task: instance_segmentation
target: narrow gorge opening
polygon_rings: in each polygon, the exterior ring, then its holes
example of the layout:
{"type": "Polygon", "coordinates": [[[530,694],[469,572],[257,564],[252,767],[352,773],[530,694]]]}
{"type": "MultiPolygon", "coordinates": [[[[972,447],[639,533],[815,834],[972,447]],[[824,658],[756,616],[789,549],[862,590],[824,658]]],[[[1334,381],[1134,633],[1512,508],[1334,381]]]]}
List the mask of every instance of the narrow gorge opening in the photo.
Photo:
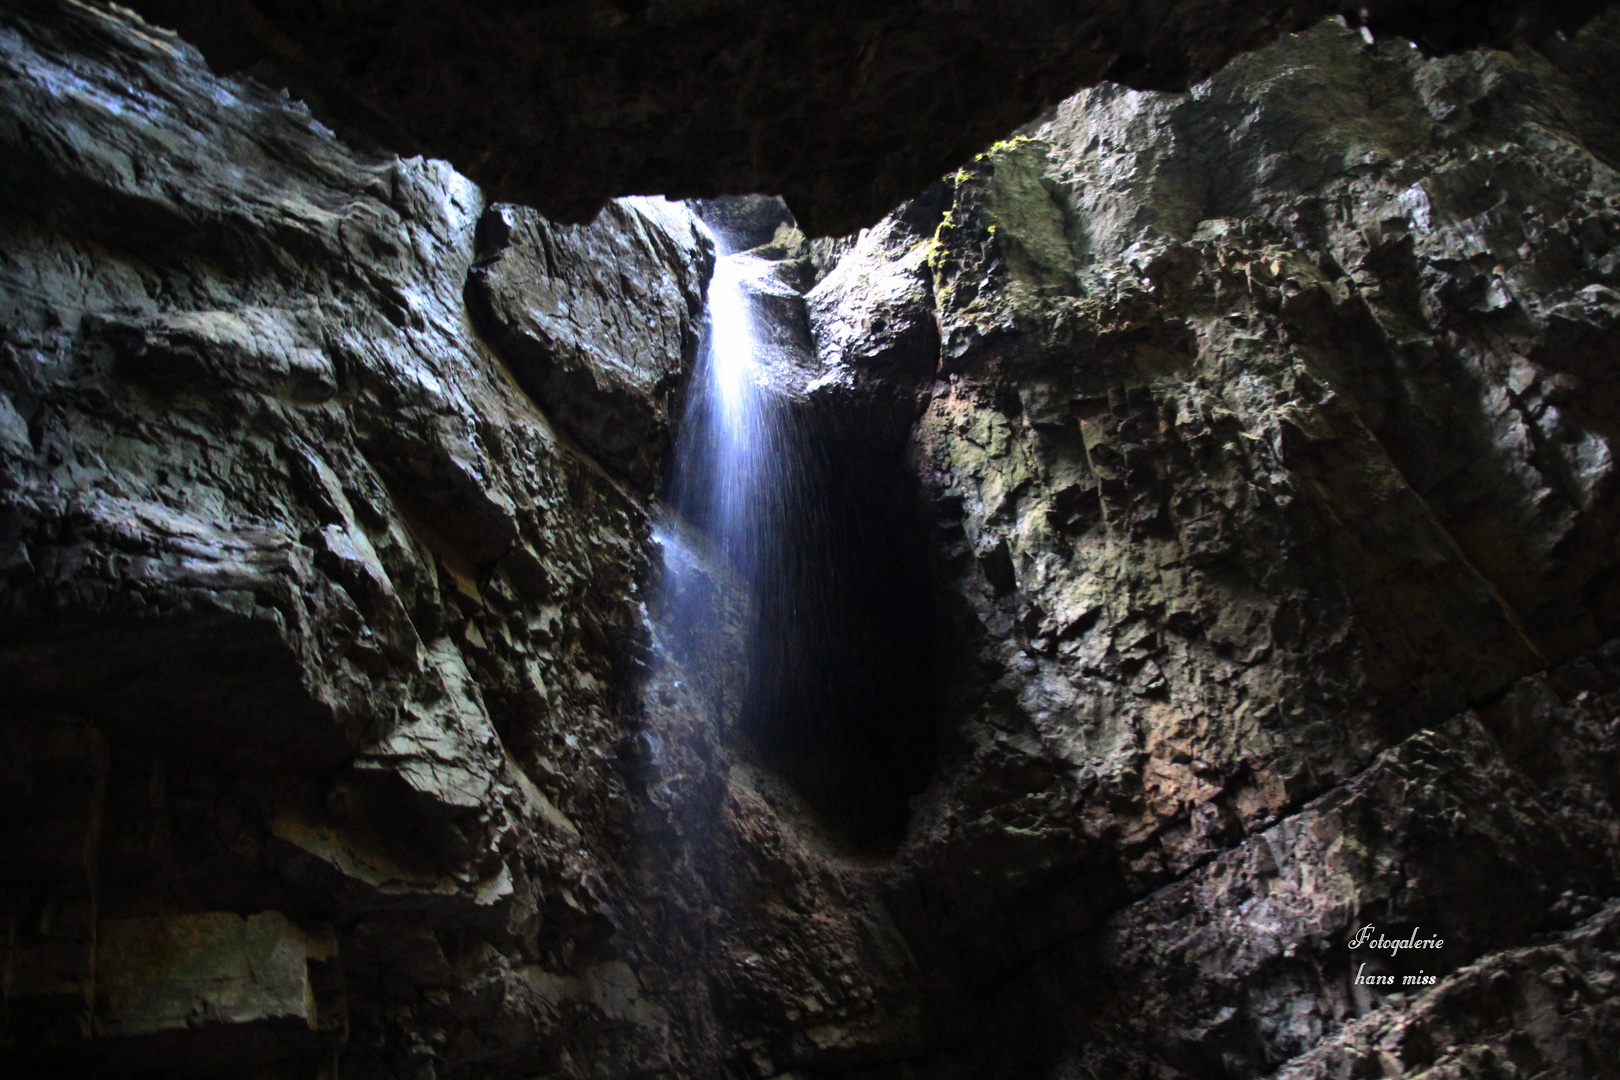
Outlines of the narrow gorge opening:
{"type": "Polygon", "coordinates": [[[717,238],[717,261],[708,294],[708,320],[665,495],[676,513],[705,535],[740,585],[746,601],[739,642],[743,666],[737,729],[750,756],[794,786],[842,842],[863,853],[893,850],[905,832],[910,799],[925,787],[933,765],[935,632],[923,546],[896,445],[876,451],[854,444],[805,394],[818,366],[802,295],[791,268],[770,245],[770,229],[786,207],[756,198],[706,201],[701,212],[717,238]]]}

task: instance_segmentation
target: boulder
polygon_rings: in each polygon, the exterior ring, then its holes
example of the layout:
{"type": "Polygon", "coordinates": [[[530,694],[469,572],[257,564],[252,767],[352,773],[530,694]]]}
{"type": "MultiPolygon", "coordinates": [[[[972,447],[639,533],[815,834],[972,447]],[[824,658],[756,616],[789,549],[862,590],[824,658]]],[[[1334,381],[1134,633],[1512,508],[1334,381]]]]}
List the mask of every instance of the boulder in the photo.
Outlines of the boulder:
{"type": "Polygon", "coordinates": [[[504,205],[488,208],[479,226],[479,257],[468,274],[468,310],[531,398],[587,450],[646,493],[657,486],[667,465],[701,333],[705,290],[714,260],[713,241],[689,210],[661,199],[629,198],[610,203],[589,225],[554,225],[530,210],[504,205]]]}

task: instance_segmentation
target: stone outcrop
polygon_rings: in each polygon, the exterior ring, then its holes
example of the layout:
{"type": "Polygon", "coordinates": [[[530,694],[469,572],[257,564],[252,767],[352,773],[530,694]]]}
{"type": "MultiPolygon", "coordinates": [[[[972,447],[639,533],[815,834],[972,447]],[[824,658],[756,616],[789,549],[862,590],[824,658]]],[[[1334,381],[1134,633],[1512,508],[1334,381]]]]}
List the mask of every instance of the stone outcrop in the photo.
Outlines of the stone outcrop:
{"type": "Polygon", "coordinates": [[[1574,30],[1604,5],[1603,0],[1492,0],[1464,5],[1448,0],[1187,0],[1144,7],[1134,0],[1074,4],[1048,0],[1012,4],[911,0],[868,7],[753,0],[594,0],[563,5],[468,5],[450,0],[408,0],[382,5],[351,0],[136,0],[135,9],[200,44],[219,73],[247,72],[312,103],[322,120],[348,134],[397,151],[447,159],[497,199],[532,205],[556,220],[587,221],[609,197],[642,193],[681,197],[766,192],[782,194],[811,235],[842,234],[870,222],[1054,102],[1106,78],[1140,88],[1180,89],[1211,74],[1232,57],[1334,14],[1366,19],[1373,33],[1407,35],[1435,51],[1539,41],[1557,29],[1574,30]]]}
{"type": "Polygon", "coordinates": [[[1368,1075],[1425,1075],[1440,1077],[1471,1077],[1533,1070],[1532,1075],[1569,1076],[1603,1075],[1617,1068],[1614,1002],[1608,988],[1615,967],[1614,908],[1611,904],[1588,922],[1535,945],[1504,951],[1462,968],[1408,1008],[1376,1009],[1278,1073],[1287,1080],[1368,1075]]]}
{"type": "Polygon", "coordinates": [[[932,304],[932,279],[927,243],[945,206],[946,192],[941,184],[861,235],[806,295],[807,315],[815,340],[818,363],[806,391],[813,400],[817,426],[842,445],[866,447],[877,458],[898,454],[930,397],[940,349],[939,328],[932,304]]]}
{"type": "MultiPolygon", "coordinates": [[[[254,85],[216,80],[192,49],[123,13],[70,3],[0,15],[4,284],[0,379],[0,693],[5,759],[6,1049],[51,1076],[71,1067],[242,1075],[263,1060],[309,1069],[342,1051],[346,1075],[431,1075],[433,1069],[531,1074],[558,1067],[573,1028],[611,1023],[625,989],[558,998],[558,970],[585,979],[610,957],[572,958],[599,929],[629,815],[617,770],[625,678],[647,645],[640,589],[649,572],[644,488],[655,457],[629,458],[570,414],[593,459],[524,392],[536,361],[498,333],[480,338],[462,297],[485,199],[443,163],[356,155],[301,108],[254,85]]],[[[593,228],[552,234],[549,254],[514,244],[484,270],[534,282],[575,250],[621,249],[611,302],[575,274],[561,299],[623,326],[624,300],[667,318],[593,338],[594,361],[635,361],[666,382],[687,363],[710,250],[686,211],[640,203],[593,228]]],[[[668,419],[660,385],[624,407],[650,431],[668,419]]]]}
{"type": "MultiPolygon", "coordinates": [[[[198,52],[124,11],[59,0],[0,11],[0,833],[4,1069],[19,1075],[346,1077],[1263,1077],[1602,1075],[1616,1068],[1614,897],[1620,894],[1620,593],[1612,358],[1620,347],[1620,24],[1611,13],[1564,41],[1438,57],[1331,22],[1243,56],[1186,94],[1094,87],[931,186],[862,235],[810,242],[776,199],[702,205],[756,260],[755,304],[772,317],[766,368],[804,458],[780,592],[762,598],[649,492],[666,480],[714,248],[681,204],[627,199],[580,226],[490,199],[444,163],[356,151],[287,97],[210,73],[198,52]],[[1422,954],[1349,948],[1365,927],[1443,943],[1422,954]],[[751,675],[743,637],[756,618],[785,628],[751,675]]],[[[890,195],[919,158],[896,142],[893,171],[829,194],[823,221],[890,195]]],[[[1466,45],[1443,5],[1372,9],[1373,21],[1419,16],[1440,50],[1466,45]]],[[[1212,38],[1176,79],[1204,74],[1241,42],[1212,38]]],[[[284,61],[301,14],[281,5],[268,25],[284,61]]],[[[1506,42],[1539,28],[1490,18],[1467,32],[1506,42]]],[[[618,189],[581,163],[577,207],[618,189]]],[[[491,140],[488,180],[533,149],[491,140]]],[[[761,186],[771,178],[718,154],[714,173],[761,186]]]]}
{"type": "MultiPolygon", "coordinates": [[[[1266,1075],[1364,1014],[1384,1016],[1374,1042],[1431,1006],[1357,988],[1346,937],[1365,922],[1404,934],[1419,925],[1447,942],[1428,970],[1443,975],[1578,919],[1615,890],[1607,661],[1592,652],[1611,637],[1614,497],[1607,361],[1616,349],[1617,182],[1605,61],[1617,46],[1612,18],[1556,49],[1434,59],[1330,25],[1240,59],[1188,95],[1088,90],[956,174],[954,203],[927,247],[942,341],[938,379],[911,443],[960,652],[951,695],[961,718],[896,865],[905,928],[964,964],[992,1059],[1069,1075],[1266,1075]]],[[[1481,1019],[1478,1034],[1429,1060],[1460,1060],[1505,1036],[1481,1019]]],[[[1580,1070],[1549,1048],[1547,1067],[1580,1070]]]]}
{"type": "Polygon", "coordinates": [[[683,390],[697,351],[705,285],[713,266],[712,242],[689,212],[665,201],[631,198],[610,205],[588,226],[556,226],[523,207],[498,206],[486,211],[479,228],[479,258],[469,274],[467,299],[471,310],[526,392],[593,455],[631,478],[648,494],[667,470],[673,427],[682,414],[683,390]]]}

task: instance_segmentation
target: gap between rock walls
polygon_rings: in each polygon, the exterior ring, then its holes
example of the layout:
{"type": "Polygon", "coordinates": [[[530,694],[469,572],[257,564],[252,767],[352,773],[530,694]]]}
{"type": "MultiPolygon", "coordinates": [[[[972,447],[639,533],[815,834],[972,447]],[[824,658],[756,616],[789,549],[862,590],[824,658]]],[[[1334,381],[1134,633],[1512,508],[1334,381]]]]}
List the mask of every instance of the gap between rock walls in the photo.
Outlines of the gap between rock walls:
{"type": "MultiPolygon", "coordinates": [[[[904,834],[911,799],[930,778],[938,712],[936,624],[913,483],[901,468],[906,428],[896,424],[889,438],[860,433],[817,383],[825,380],[803,294],[826,274],[780,200],[755,197],[702,202],[699,211],[716,235],[720,251],[708,298],[709,319],[665,493],[671,510],[709,539],[707,547],[724,560],[746,614],[736,633],[743,684],[731,728],[749,758],[785,779],[807,800],[835,843],[863,852],[892,851],[904,834]]],[[[675,641],[695,640],[694,627],[670,626],[665,631],[675,641]]],[[[678,559],[668,590],[682,592],[678,559]]],[[[688,652],[684,662],[700,667],[713,662],[688,652]]]]}

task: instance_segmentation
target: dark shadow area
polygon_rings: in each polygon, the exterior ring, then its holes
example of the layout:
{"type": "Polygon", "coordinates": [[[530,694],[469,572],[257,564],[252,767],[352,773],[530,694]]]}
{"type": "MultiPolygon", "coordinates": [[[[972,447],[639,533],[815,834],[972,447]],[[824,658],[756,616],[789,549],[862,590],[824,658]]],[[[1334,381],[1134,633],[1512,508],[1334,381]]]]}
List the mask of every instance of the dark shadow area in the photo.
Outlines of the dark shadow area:
{"type": "Polygon", "coordinates": [[[893,850],[905,833],[911,797],[924,790],[934,767],[937,709],[933,597],[925,569],[928,564],[909,481],[892,462],[867,461],[806,432],[800,502],[784,508],[781,547],[768,553],[759,591],[752,663],[743,712],[743,728],[765,764],[789,779],[850,843],[864,850],[893,850]]]}
{"type": "MultiPolygon", "coordinates": [[[[910,798],[923,790],[933,772],[939,698],[934,606],[925,535],[916,510],[915,484],[900,460],[908,432],[863,420],[860,399],[840,405],[838,415],[806,391],[818,364],[797,285],[778,292],[758,291],[749,297],[757,338],[758,411],[740,459],[711,378],[713,326],[707,329],[673,470],[664,495],[682,517],[716,542],[750,599],[742,623],[746,669],[741,692],[739,728],[746,747],[768,768],[796,787],[839,839],[865,854],[893,851],[906,831],[910,798]]],[[[777,199],[706,200],[699,208],[727,251],[770,236],[786,212],[777,199]]]]}

